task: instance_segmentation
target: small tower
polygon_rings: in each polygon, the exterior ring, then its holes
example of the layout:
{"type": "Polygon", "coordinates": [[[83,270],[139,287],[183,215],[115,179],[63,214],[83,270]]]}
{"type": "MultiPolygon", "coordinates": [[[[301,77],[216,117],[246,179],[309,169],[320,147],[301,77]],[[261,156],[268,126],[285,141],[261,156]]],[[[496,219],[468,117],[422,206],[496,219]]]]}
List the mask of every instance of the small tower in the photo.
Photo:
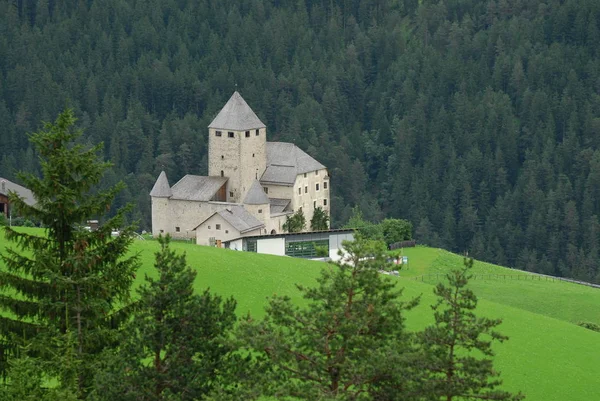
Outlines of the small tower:
{"type": "Polygon", "coordinates": [[[241,203],[254,181],[260,178],[266,168],[266,127],[236,90],[209,126],[209,151],[208,170],[209,176],[223,176],[229,178],[227,186],[227,201],[241,203]]]}
{"type": "Polygon", "coordinates": [[[167,234],[170,227],[169,210],[169,198],[173,195],[165,172],[162,170],[150,193],[152,204],[152,233],[155,238],[166,230],[167,234]]]}

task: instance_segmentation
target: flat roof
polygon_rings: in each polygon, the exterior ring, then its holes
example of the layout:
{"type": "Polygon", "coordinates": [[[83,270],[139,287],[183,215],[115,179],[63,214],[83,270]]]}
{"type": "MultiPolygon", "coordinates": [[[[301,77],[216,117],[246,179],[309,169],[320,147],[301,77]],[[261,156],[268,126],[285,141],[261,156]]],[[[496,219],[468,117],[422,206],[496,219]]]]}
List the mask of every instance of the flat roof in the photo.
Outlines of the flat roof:
{"type": "Polygon", "coordinates": [[[239,237],[222,242],[227,243],[241,239],[251,239],[272,238],[276,238],[292,236],[313,235],[317,234],[340,233],[353,233],[356,229],[351,228],[349,229],[336,229],[316,231],[302,232],[283,233],[275,234],[255,235],[251,236],[245,236],[239,237]]]}

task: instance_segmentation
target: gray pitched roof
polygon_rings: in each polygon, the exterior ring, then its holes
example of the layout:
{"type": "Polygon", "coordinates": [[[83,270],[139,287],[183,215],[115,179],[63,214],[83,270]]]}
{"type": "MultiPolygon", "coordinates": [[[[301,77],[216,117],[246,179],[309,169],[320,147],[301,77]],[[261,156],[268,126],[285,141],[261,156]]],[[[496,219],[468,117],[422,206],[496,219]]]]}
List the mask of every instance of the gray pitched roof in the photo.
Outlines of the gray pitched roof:
{"type": "Polygon", "coordinates": [[[174,199],[196,201],[210,201],[216,193],[226,182],[228,178],[226,177],[213,177],[190,175],[186,175],[171,188],[172,194],[171,198],[174,199]]]}
{"type": "Polygon", "coordinates": [[[286,199],[270,198],[270,211],[271,215],[274,214],[283,213],[285,209],[286,209],[291,202],[291,200],[290,199],[286,199]]]}
{"type": "Polygon", "coordinates": [[[150,197],[165,197],[167,198],[173,195],[165,172],[163,170],[159,176],[152,189],[150,193],[150,197]]]}
{"type": "Polygon", "coordinates": [[[12,182],[4,178],[0,177],[0,194],[8,196],[9,192],[14,192],[18,195],[24,200],[27,205],[32,206],[37,203],[33,194],[31,190],[22,186],[12,182]]]}
{"type": "Polygon", "coordinates": [[[289,185],[293,185],[297,175],[326,168],[323,165],[292,143],[278,142],[267,142],[267,167],[261,178],[260,182],[267,183],[289,185]]]}
{"type": "Polygon", "coordinates": [[[261,205],[269,203],[269,198],[265,193],[263,188],[257,180],[255,180],[252,185],[248,191],[246,196],[243,202],[244,204],[253,205],[261,205]]]}
{"type": "Polygon", "coordinates": [[[213,214],[197,226],[196,229],[205,223],[215,215],[219,215],[241,233],[243,233],[264,227],[264,224],[257,219],[247,211],[241,205],[231,205],[224,209],[213,214]]]}
{"type": "Polygon", "coordinates": [[[210,124],[208,128],[227,129],[241,131],[266,127],[238,92],[236,91],[210,124]]]}

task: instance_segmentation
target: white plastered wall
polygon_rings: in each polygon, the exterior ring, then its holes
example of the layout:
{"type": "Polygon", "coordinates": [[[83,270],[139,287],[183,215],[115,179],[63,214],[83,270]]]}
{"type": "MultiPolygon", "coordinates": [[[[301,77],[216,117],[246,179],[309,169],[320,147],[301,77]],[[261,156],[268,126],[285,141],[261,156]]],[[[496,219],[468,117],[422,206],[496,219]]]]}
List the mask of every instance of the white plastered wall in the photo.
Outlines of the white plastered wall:
{"type": "Polygon", "coordinates": [[[285,238],[257,238],[257,253],[268,254],[283,256],[285,255],[285,238]]]}

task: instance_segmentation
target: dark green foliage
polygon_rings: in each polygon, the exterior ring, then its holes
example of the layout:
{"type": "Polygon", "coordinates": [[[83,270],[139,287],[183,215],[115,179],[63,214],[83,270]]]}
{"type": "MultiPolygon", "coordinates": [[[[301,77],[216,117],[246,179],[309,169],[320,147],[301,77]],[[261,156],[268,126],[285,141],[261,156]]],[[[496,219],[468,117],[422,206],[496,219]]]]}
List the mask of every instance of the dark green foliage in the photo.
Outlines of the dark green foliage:
{"type": "MultiPolygon", "coordinates": [[[[74,128],[75,119],[70,109],[60,114],[55,123],[46,123],[43,129],[30,137],[40,156],[42,178],[29,174],[21,174],[21,179],[34,193],[37,204],[31,207],[12,193],[11,203],[20,216],[41,222],[46,228],[46,236],[31,235],[5,227],[6,239],[16,245],[1,256],[7,269],[0,272],[0,287],[4,294],[0,299],[0,308],[12,317],[1,317],[0,336],[3,358],[16,350],[18,346],[33,339],[35,352],[44,360],[57,362],[49,339],[67,336],[74,353],[73,362],[79,397],[87,393],[95,356],[114,342],[116,330],[127,316],[127,309],[117,309],[128,303],[133,275],[139,265],[136,256],[124,256],[132,240],[133,228],[129,226],[123,227],[124,210],[120,210],[103,224],[98,231],[90,232],[80,228],[87,220],[101,218],[110,208],[112,200],[123,186],[118,186],[106,191],[92,192],[110,164],[99,161],[97,154],[102,145],[90,148],[75,144],[82,132],[74,128]],[[122,228],[119,236],[111,237],[112,228],[122,228]]],[[[60,380],[72,380],[62,376],[65,371],[57,368],[60,380]]]]}
{"type": "Polygon", "coordinates": [[[404,328],[404,311],[416,304],[416,300],[406,303],[399,300],[401,292],[396,290],[393,282],[378,272],[386,266],[385,246],[382,242],[368,240],[358,236],[355,242],[344,244],[348,253],[340,264],[324,269],[315,288],[298,287],[307,302],[307,307],[301,308],[293,304],[288,297],[272,297],[263,320],[258,323],[249,318],[242,322],[237,337],[244,347],[248,347],[259,358],[264,358],[270,368],[262,382],[265,393],[279,397],[292,396],[307,400],[326,399],[348,400],[391,399],[394,390],[408,400],[414,389],[414,372],[411,368],[414,355],[411,344],[411,337],[404,328]]]}
{"type": "Polygon", "coordinates": [[[514,395],[497,388],[502,382],[496,377],[500,374],[493,369],[493,362],[491,358],[494,354],[492,348],[492,342],[497,341],[501,342],[508,339],[494,330],[502,320],[477,317],[474,312],[477,305],[477,298],[467,286],[469,278],[468,273],[473,264],[473,259],[465,259],[465,269],[455,270],[447,275],[448,284],[439,283],[433,292],[440,298],[433,307],[435,323],[424,330],[420,337],[424,357],[420,361],[425,374],[423,395],[432,394],[433,399],[446,401],[468,399],[505,400],[522,400],[522,395],[514,395]]]}
{"type": "Polygon", "coordinates": [[[123,178],[130,190],[117,199],[112,212],[132,200],[143,230],[151,229],[149,190],[163,168],[174,183],[185,174],[206,174],[207,126],[236,87],[268,127],[269,140],[294,142],[326,166],[330,173],[331,226],[339,227],[349,219],[353,207],[360,207],[367,221],[379,221],[385,217],[407,219],[418,229],[418,241],[460,252],[471,249],[479,258],[509,266],[592,281],[600,279],[600,188],[600,101],[598,96],[600,77],[600,4],[597,0],[463,1],[307,1],[243,2],[228,0],[149,0],[144,4],[131,0],[92,0],[76,3],[41,0],[0,2],[0,168],[3,177],[14,178],[15,169],[40,169],[24,134],[36,128],[36,122],[58,114],[64,104],[56,99],[70,99],[87,130],[83,142],[105,142],[104,155],[115,163],[115,173],[104,178],[106,188],[123,178]]]}
{"type": "Polygon", "coordinates": [[[412,224],[406,220],[396,219],[385,219],[380,223],[386,245],[389,245],[398,242],[412,239],[412,224]]]}
{"type": "Polygon", "coordinates": [[[44,382],[47,377],[43,363],[38,359],[26,357],[11,360],[9,373],[6,382],[0,385],[0,401],[73,401],[77,399],[72,389],[58,388],[46,388],[44,382]]]}
{"type": "Polygon", "coordinates": [[[580,326],[593,331],[600,332],[600,325],[597,324],[592,322],[580,322],[579,321],[578,326],[580,326]]]}
{"type": "Polygon", "coordinates": [[[288,233],[299,232],[306,228],[306,219],[302,210],[300,209],[291,216],[293,217],[286,216],[286,221],[281,228],[288,233]]]}
{"type": "Polygon", "coordinates": [[[317,207],[314,211],[313,217],[311,218],[310,225],[312,231],[321,231],[329,229],[329,216],[321,207],[317,207]]]}
{"type": "Polygon", "coordinates": [[[210,391],[215,384],[219,373],[223,367],[225,357],[229,350],[224,341],[235,321],[235,302],[232,298],[225,301],[206,290],[203,294],[194,294],[193,284],[197,273],[186,264],[185,255],[175,253],[169,246],[169,237],[160,238],[161,251],[156,253],[155,267],[158,274],[157,278],[146,276],[146,284],[139,289],[139,299],[133,321],[125,328],[119,350],[108,354],[104,370],[97,375],[96,390],[92,398],[99,400],[197,400],[210,391]]]}

